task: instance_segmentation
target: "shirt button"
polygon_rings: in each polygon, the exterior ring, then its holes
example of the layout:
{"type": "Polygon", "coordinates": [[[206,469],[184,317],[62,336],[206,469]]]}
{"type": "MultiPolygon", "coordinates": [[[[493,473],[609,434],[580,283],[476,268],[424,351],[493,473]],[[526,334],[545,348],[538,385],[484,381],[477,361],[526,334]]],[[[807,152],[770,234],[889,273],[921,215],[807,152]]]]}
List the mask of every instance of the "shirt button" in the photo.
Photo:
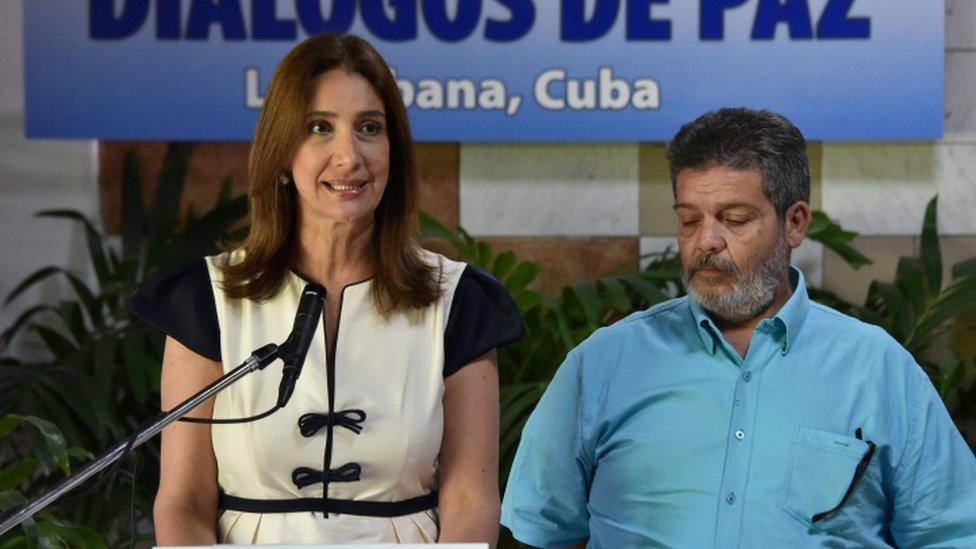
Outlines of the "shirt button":
{"type": "Polygon", "coordinates": [[[733,505],[736,501],[736,497],[734,493],[735,492],[731,492],[725,497],[726,501],[729,505],[733,505]]]}
{"type": "Polygon", "coordinates": [[[747,371],[743,373],[742,376],[745,382],[749,382],[751,380],[751,376],[752,378],[751,372],[747,371]]]}
{"type": "Polygon", "coordinates": [[[739,440],[741,440],[744,438],[745,434],[742,430],[737,430],[734,434],[735,438],[739,440]]]}

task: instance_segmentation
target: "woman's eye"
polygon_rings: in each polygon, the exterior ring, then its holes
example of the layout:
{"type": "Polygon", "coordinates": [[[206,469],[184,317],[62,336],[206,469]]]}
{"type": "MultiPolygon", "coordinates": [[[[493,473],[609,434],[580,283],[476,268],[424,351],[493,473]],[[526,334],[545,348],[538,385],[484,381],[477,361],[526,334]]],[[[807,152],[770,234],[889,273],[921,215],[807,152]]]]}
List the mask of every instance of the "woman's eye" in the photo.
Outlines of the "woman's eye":
{"type": "Polygon", "coordinates": [[[361,131],[366,134],[372,136],[378,135],[382,133],[383,128],[379,123],[370,121],[365,123],[361,127],[361,131]]]}
{"type": "Polygon", "coordinates": [[[310,123],[309,127],[309,131],[314,134],[322,135],[331,132],[331,127],[328,123],[320,121],[310,123]]]}

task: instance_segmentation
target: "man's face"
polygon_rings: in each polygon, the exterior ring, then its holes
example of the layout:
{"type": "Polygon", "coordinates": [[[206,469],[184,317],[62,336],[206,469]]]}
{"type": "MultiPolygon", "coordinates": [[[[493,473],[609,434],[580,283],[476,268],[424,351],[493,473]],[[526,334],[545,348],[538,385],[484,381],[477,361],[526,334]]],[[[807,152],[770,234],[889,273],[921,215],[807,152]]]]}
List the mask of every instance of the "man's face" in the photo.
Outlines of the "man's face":
{"type": "Polygon", "coordinates": [[[787,241],[785,224],[777,217],[774,205],[763,193],[761,175],[758,170],[735,170],[721,165],[698,170],[687,169],[677,173],[675,210],[678,217],[678,243],[682,266],[682,277],[689,295],[705,309],[722,320],[737,323],[754,318],[771,305],[781,284],[786,284],[791,244],[787,241]]]}

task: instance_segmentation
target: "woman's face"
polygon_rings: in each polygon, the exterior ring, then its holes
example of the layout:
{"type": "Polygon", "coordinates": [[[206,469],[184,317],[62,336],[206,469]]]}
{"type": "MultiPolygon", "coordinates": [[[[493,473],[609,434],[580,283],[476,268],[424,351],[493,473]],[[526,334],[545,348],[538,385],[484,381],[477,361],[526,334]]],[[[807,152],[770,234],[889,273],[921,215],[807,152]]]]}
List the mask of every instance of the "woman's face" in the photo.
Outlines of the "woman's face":
{"type": "Polygon", "coordinates": [[[362,75],[339,68],[324,73],[313,79],[307,105],[303,134],[292,160],[291,171],[298,194],[299,219],[306,223],[315,220],[331,221],[338,224],[372,222],[373,213],[381,201],[389,175],[389,142],[384,104],[362,75]]]}

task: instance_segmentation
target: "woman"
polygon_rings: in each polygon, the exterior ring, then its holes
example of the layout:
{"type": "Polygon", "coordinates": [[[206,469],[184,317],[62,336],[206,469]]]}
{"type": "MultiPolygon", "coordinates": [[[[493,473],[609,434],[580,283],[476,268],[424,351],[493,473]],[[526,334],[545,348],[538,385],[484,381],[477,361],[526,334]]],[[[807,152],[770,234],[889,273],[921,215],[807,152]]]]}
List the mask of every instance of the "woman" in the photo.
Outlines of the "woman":
{"type": "MultiPolygon", "coordinates": [[[[298,45],[281,61],[269,86],[249,156],[250,233],[239,249],[166,273],[133,298],[132,311],[167,333],[161,384],[162,408],[171,408],[236,365],[264,343],[283,341],[289,332],[301,291],[308,281],[326,287],[326,310],[288,406],[260,421],[231,425],[174,424],[163,431],[160,486],[154,509],[158,544],[486,541],[494,545],[498,522],[497,456],[498,404],[494,348],[519,338],[524,331],[512,300],[490,275],[419,248],[415,243],[417,186],[409,127],[394,77],[377,52],[361,38],[319,34],[298,45]]],[[[274,365],[237,383],[197,410],[200,418],[250,417],[275,405],[280,366],[274,365]]]]}

